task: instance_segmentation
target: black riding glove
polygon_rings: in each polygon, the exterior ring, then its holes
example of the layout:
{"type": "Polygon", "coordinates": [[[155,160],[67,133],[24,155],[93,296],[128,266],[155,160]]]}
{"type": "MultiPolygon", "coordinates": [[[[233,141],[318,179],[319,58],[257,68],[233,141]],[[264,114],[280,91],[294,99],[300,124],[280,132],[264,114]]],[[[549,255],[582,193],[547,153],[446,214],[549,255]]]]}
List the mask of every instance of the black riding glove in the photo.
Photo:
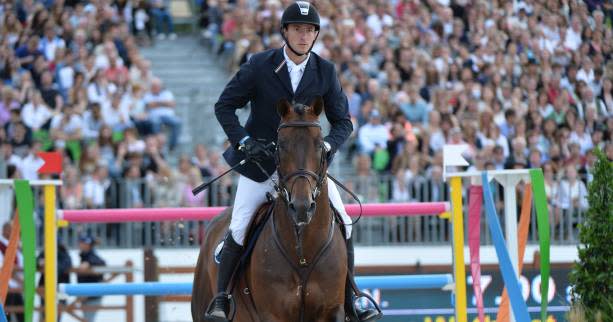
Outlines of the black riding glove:
{"type": "Polygon", "coordinates": [[[244,152],[246,156],[246,160],[251,161],[255,161],[259,162],[267,159],[272,158],[272,154],[268,147],[263,140],[259,140],[251,138],[247,138],[244,143],[239,146],[239,150],[244,152]]]}

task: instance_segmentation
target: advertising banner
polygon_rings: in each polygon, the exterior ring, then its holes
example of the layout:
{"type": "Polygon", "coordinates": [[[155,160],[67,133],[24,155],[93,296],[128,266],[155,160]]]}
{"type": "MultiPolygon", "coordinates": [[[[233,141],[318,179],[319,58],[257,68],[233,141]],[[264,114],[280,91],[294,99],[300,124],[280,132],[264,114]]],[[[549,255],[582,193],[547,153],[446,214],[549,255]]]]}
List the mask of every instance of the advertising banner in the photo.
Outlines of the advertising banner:
{"type": "MultiPolygon", "coordinates": [[[[387,290],[372,289],[367,291],[375,297],[380,303],[385,315],[382,321],[389,322],[455,322],[451,291],[431,289],[425,290],[387,290]]],[[[569,269],[552,269],[549,281],[548,308],[547,322],[566,321],[565,316],[569,309],[570,295],[570,288],[568,281],[569,269]]],[[[483,270],[481,276],[481,285],[483,297],[485,316],[485,321],[495,321],[504,285],[499,270],[483,270]]],[[[540,274],[538,270],[524,268],[521,280],[521,287],[522,295],[527,304],[532,322],[540,321],[540,308],[542,297],[540,293],[540,274]]],[[[468,321],[478,321],[477,315],[476,300],[473,292],[471,276],[467,276],[467,285],[468,321]]]]}

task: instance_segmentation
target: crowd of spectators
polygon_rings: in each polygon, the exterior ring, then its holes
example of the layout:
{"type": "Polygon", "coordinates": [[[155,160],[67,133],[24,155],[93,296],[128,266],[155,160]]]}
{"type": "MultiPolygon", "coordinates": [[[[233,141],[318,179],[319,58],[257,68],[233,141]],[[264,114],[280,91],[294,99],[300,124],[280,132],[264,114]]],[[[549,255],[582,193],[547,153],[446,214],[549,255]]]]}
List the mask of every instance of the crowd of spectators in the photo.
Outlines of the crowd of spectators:
{"type": "MultiPolygon", "coordinates": [[[[61,188],[61,206],[68,208],[118,206],[117,202],[109,204],[108,194],[111,180],[126,178],[149,179],[150,186],[156,186],[155,181],[165,180],[170,167],[166,157],[175,152],[181,128],[181,121],[175,113],[176,105],[174,96],[151,71],[151,62],[143,57],[139,50],[140,24],[144,14],[149,27],[158,29],[158,33],[151,32],[151,37],[175,39],[166,1],[133,2],[104,0],[34,1],[0,1],[0,163],[3,177],[33,179],[39,179],[38,169],[43,162],[36,154],[41,151],[57,151],[63,154],[66,185],[61,188]]],[[[6,218],[11,212],[12,197],[6,186],[0,192],[2,218],[6,218]]],[[[136,195],[133,204],[138,204],[136,195]]]]}
{"type": "MultiPolygon", "coordinates": [[[[441,148],[446,143],[467,143],[470,147],[467,156],[475,169],[543,167],[551,178],[548,188],[551,204],[561,207],[582,205],[596,146],[613,159],[613,64],[610,59],[613,48],[613,4],[601,1],[541,1],[385,0],[331,1],[313,0],[321,15],[321,31],[313,51],[335,63],[348,101],[355,132],[336,162],[353,164],[352,171],[356,179],[382,174],[393,178],[383,199],[400,200],[443,198],[443,193],[426,190],[418,199],[408,183],[424,179],[431,188],[440,176],[442,164],[441,148]]],[[[176,107],[174,97],[151,72],[151,63],[138,52],[139,37],[174,38],[167,1],[62,1],[37,3],[27,0],[19,3],[5,2],[0,6],[0,79],[0,151],[10,177],[37,178],[36,170],[42,161],[35,154],[41,150],[58,150],[66,155],[62,206],[66,208],[150,205],[154,206],[193,205],[231,200],[230,180],[200,201],[189,195],[189,187],[226,169],[216,147],[195,146],[192,156],[182,155],[174,168],[166,160],[177,143],[181,122],[174,113],[176,107]]],[[[230,57],[232,71],[260,50],[283,46],[279,31],[280,15],[291,0],[228,1],[201,0],[203,33],[218,55],[230,57]]]]}
{"type": "MultiPolygon", "coordinates": [[[[385,174],[395,177],[388,198],[400,201],[414,198],[407,184],[418,178],[440,177],[443,144],[464,143],[470,146],[466,156],[476,169],[499,169],[543,167],[551,178],[547,187],[551,205],[558,208],[585,207],[586,184],[590,179],[588,171],[594,162],[595,147],[602,150],[613,160],[611,136],[613,129],[613,4],[609,1],[549,0],[545,1],[389,0],[314,0],[321,16],[321,31],[313,51],[336,64],[342,86],[349,99],[349,108],[355,130],[346,151],[357,177],[385,174]]],[[[279,33],[281,12],[291,1],[268,0],[227,2],[212,0],[203,5],[207,27],[204,34],[218,54],[229,56],[232,71],[257,51],[283,46],[279,33]]]]}

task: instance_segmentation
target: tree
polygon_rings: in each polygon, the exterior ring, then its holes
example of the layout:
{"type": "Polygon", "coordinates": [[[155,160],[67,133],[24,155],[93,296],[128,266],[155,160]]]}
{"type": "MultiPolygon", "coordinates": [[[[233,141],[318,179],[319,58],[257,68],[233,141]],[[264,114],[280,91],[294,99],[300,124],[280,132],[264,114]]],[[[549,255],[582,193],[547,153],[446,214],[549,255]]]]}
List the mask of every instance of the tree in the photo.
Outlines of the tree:
{"type": "Polygon", "coordinates": [[[573,286],[574,303],[583,306],[588,321],[593,321],[599,317],[613,317],[613,162],[609,161],[602,151],[596,150],[597,160],[592,171],[593,179],[588,188],[588,198],[589,206],[583,223],[580,227],[579,237],[580,243],[578,247],[579,261],[575,265],[569,277],[570,282],[573,286]]]}

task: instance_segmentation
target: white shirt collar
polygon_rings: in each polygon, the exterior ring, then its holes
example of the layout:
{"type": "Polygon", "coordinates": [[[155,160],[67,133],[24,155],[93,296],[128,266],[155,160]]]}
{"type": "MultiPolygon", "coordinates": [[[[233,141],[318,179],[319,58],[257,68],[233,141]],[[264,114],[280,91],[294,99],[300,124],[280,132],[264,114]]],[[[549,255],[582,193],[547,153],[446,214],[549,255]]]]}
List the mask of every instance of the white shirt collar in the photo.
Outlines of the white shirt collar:
{"type": "Polygon", "coordinates": [[[283,54],[288,68],[288,72],[291,72],[294,68],[298,68],[299,70],[304,71],[307,63],[310,57],[310,51],[307,55],[307,58],[301,63],[300,64],[296,64],[291,60],[287,54],[286,50],[287,46],[283,46],[283,54]]]}

